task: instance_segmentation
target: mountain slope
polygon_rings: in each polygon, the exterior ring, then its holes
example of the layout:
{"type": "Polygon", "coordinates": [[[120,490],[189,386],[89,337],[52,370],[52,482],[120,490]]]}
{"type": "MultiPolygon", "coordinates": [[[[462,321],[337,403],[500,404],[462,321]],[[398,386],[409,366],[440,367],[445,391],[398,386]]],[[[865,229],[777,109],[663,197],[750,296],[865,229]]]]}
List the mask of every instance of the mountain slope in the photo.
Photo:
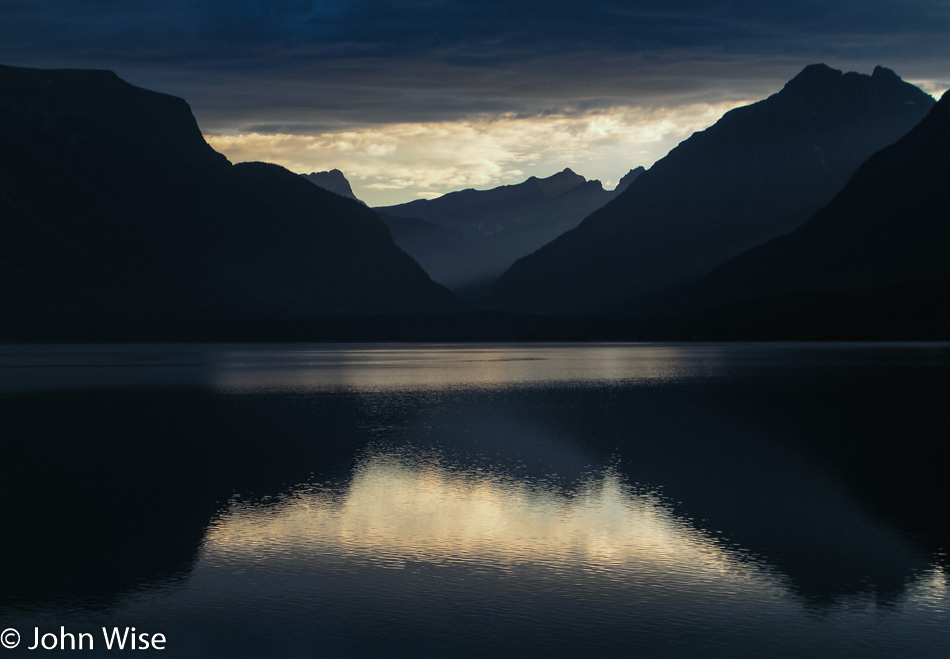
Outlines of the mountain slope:
{"type": "Polygon", "coordinates": [[[396,242],[420,263],[435,280],[458,292],[474,297],[486,292],[493,281],[519,258],[534,251],[576,225],[585,217],[624,190],[643,170],[639,168],[629,172],[615,191],[605,191],[599,181],[590,181],[568,169],[544,179],[532,177],[521,183],[482,191],[471,189],[454,192],[432,200],[418,200],[404,204],[377,209],[387,220],[396,242]],[[399,218],[421,220],[429,223],[429,230],[423,233],[420,223],[399,222],[399,218]],[[437,225],[451,231],[436,231],[431,225],[437,225]],[[460,233],[465,243],[458,243],[460,233]]]}
{"type": "Polygon", "coordinates": [[[395,242],[401,249],[414,258],[432,279],[464,296],[471,296],[474,287],[477,295],[482,274],[494,257],[484,244],[467,238],[459,231],[423,219],[407,217],[397,217],[378,212],[379,219],[389,228],[395,242]]]}
{"type": "Polygon", "coordinates": [[[946,187],[950,181],[950,95],[945,94],[921,123],[897,143],[877,153],[864,163],[834,199],[794,232],[753,249],[710,273],[702,280],[678,292],[676,301],[681,310],[733,305],[734,323],[763,325],[762,314],[772,315],[775,322],[786,322],[795,314],[799,324],[841,323],[843,316],[858,311],[866,316],[890,317],[905,327],[920,327],[946,316],[945,303],[950,291],[950,208],[946,187]],[[821,313],[799,311],[814,306],[816,300],[824,301],[826,309],[821,313]]]}
{"type": "Polygon", "coordinates": [[[0,66],[0,297],[6,310],[0,334],[27,340],[49,330],[67,337],[72,326],[94,337],[98,329],[134,334],[144,329],[159,337],[163,331],[246,318],[285,319],[344,313],[377,313],[453,309],[457,302],[396,247],[386,229],[366,207],[322,190],[278,166],[257,164],[232,165],[205,143],[185,101],[134,87],[105,71],[43,71],[0,66]]]}
{"type": "Polygon", "coordinates": [[[552,243],[514,264],[495,286],[491,300],[493,307],[523,311],[569,313],[624,309],[630,299],[692,280],[754,246],[795,229],[836,194],[856,168],[874,152],[895,141],[917,124],[933,104],[933,99],[879,66],[871,76],[839,72],[821,64],[807,67],[778,93],[760,102],[728,112],[715,125],[690,137],[636,180],[624,193],[552,243]]]}

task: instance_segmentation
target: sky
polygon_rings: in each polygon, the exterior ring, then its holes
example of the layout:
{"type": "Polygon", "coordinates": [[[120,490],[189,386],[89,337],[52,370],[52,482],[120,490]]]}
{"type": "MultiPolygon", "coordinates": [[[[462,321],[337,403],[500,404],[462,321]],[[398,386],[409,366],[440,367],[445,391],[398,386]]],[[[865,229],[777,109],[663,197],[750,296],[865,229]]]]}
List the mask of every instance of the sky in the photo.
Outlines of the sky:
{"type": "Polygon", "coordinates": [[[631,168],[650,165],[693,132],[710,126],[727,110],[772,95],[805,66],[819,61],[842,70],[869,73],[879,64],[937,96],[950,86],[950,3],[945,0],[806,0],[764,1],[589,0],[585,2],[494,0],[1,0],[0,5],[0,63],[13,66],[110,69],[131,83],[186,98],[210,144],[234,162],[265,159],[301,173],[338,168],[347,175],[357,195],[371,205],[393,204],[470,187],[482,189],[555,173],[566,167],[611,187],[631,168]]]}

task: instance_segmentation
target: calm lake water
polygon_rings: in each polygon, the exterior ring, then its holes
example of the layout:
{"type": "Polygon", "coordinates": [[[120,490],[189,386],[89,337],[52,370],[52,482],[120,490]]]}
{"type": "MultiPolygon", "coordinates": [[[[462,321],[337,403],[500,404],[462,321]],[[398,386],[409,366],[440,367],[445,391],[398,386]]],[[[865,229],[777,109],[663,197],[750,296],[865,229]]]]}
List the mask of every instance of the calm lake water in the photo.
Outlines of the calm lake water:
{"type": "Polygon", "coordinates": [[[35,633],[90,632],[95,646],[79,656],[108,656],[101,626],[164,634],[167,649],[146,656],[217,657],[511,656],[516,657],[950,657],[947,497],[950,349],[947,344],[599,344],[595,345],[75,346],[0,347],[0,559],[0,627],[19,630],[22,645],[2,654],[29,657],[35,633]]]}

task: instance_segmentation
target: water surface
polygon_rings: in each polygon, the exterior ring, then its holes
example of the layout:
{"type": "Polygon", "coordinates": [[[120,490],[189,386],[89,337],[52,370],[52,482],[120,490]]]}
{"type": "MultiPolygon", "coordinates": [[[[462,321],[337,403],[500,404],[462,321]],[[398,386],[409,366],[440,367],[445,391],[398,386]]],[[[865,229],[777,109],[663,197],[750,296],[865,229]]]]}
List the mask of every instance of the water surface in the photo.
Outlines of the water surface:
{"type": "Polygon", "coordinates": [[[945,478],[950,347],[939,344],[604,344],[599,345],[267,346],[44,346],[0,348],[0,410],[3,426],[3,562],[17,567],[0,590],[0,625],[26,633],[131,625],[168,636],[168,657],[486,656],[876,656],[945,657],[950,637],[945,478]]]}

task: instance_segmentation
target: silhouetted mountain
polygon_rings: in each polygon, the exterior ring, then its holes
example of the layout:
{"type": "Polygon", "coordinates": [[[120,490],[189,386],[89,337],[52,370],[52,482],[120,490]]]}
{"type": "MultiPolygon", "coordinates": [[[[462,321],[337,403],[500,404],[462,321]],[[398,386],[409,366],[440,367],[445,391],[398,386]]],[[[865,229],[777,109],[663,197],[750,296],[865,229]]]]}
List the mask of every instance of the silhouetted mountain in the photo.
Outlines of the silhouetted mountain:
{"type": "Polygon", "coordinates": [[[624,191],[642,174],[646,171],[644,167],[639,166],[634,169],[632,169],[620,179],[619,183],[613,191],[614,196],[618,195],[624,191]]]}
{"type": "Polygon", "coordinates": [[[357,198],[353,192],[349,182],[341,171],[337,169],[328,171],[316,172],[301,176],[312,183],[324,189],[344,197],[357,201],[363,202],[357,198]]]}
{"type": "Polygon", "coordinates": [[[376,215],[361,205],[324,191],[279,166],[254,163],[233,166],[206,144],[184,100],[130,86],[108,71],[43,71],[0,66],[0,296],[4,309],[0,335],[28,340],[50,332],[65,338],[73,327],[84,336],[95,336],[97,328],[161,337],[165,332],[216,323],[227,326],[238,319],[287,319],[343,313],[379,313],[450,309],[456,302],[449,292],[433,283],[416,263],[399,250],[376,215]]]}
{"type": "Polygon", "coordinates": [[[931,327],[950,329],[950,318],[945,304],[950,294],[950,213],[947,202],[947,184],[950,179],[950,95],[945,94],[921,123],[898,142],[878,152],[862,165],[836,197],[797,230],[753,249],[717,269],[696,284],[676,292],[670,305],[681,310],[730,305],[707,320],[711,327],[735,327],[745,333],[751,328],[774,334],[778,327],[793,327],[809,336],[823,329],[861,334],[861,324],[873,326],[890,325],[904,330],[897,337],[912,338],[918,331],[932,336],[931,327]]]}
{"type": "Polygon", "coordinates": [[[470,189],[453,192],[431,200],[421,199],[402,204],[377,209],[394,217],[415,217],[458,229],[472,236],[486,236],[514,228],[524,223],[523,208],[560,195],[586,183],[586,179],[570,170],[566,169],[544,180],[532,176],[521,184],[501,186],[490,190],[481,191],[470,189]]]}
{"type": "Polygon", "coordinates": [[[585,217],[625,189],[644,169],[638,168],[625,175],[616,191],[605,191],[600,181],[590,181],[568,169],[545,179],[531,177],[522,183],[481,191],[470,189],[451,193],[432,200],[419,200],[376,210],[392,219],[386,220],[398,245],[414,257],[435,280],[468,297],[475,297],[485,293],[497,277],[519,258],[530,253],[576,225],[585,217]],[[413,218],[453,230],[449,233],[432,230],[421,232],[422,225],[399,223],[396,218],[413,218]],[[459,243],[458,234],[468,243],[459,243]]]}
{"type": "MultiPolygon", "coordinates": [[[[381,212],[376,213],[390,230],[397,245],[416,260],[433,280],[449,287],[456,286],[459,294],[471,296],[472,289],[466,287],[466,283],[478,280],[478,275],[483,267],[483,260],[491,260],[491,254],[487,254],[483,245],[464,236],[460,231],[418,218],[408,218],[391,216],[381,212]]],[[[476,285],[475,292],[481,290],[476,285]]]]}
{"type": "Polygon", "coordinates": [[[933,104],[933,99],[880,66],[870,76],[837,71],[821,64],[807,67],[778,93],[760,102],[728,112],[715,125],[681,143],[613,201],[589,217],[574,229],[517,263],[498,281],[491,300],[494,307],[523,311],[571,313],[623,309],[632,298],[692,280],[754,246],[795,229],[836,194],[856,168],[874,152],[896,141],[920,121],[933,104]]]}

